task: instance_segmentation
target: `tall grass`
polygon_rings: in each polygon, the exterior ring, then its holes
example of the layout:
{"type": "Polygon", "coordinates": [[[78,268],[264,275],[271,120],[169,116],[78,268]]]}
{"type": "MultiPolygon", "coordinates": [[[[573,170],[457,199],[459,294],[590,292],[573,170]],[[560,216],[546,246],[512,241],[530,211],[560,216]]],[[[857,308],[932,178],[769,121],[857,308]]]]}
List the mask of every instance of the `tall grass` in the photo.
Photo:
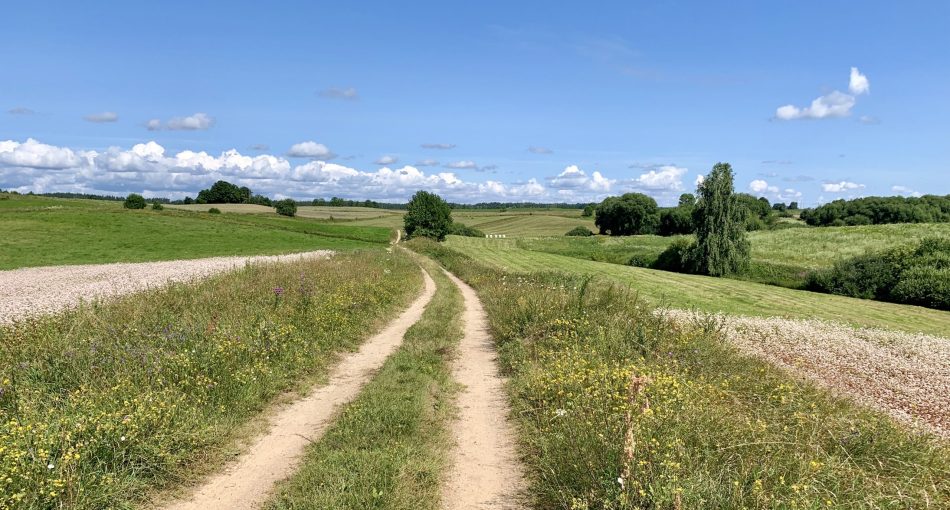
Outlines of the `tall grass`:
{"type": "Polygon", "coordinates": [[[520,440],[532,477],[532,494],[537,508],[939,508],[950,506],[950,450],[935,438],[903,428],[886,417],[834,396],[765,363],[742,355],[723,340],[718,322],[709,318],[682,327],[655,313],[625,287],[604,285],[561,273],[512,274],[485,266],[442,245],[413,240],[413,249],[432,255],[477,288],[486,306],[503,365],[511,378],[510,393],[520,429],[520,440]]]}
{"type": "Polygon", "coordinates": [[[216,462],[239,428],[281,393],[294,388],[303,380],[321,376],[338,351],[354,348],[389,313],[406,303],[422,283],[416,265],[403,255],[368,252],[322,260],[253,266],[192,285],[180,284],[107,303],[97,303],[56,315],[28,320],[0,330],[0,508],[108,508],[126,506],[153,486],[178,483],[216,462]]]}

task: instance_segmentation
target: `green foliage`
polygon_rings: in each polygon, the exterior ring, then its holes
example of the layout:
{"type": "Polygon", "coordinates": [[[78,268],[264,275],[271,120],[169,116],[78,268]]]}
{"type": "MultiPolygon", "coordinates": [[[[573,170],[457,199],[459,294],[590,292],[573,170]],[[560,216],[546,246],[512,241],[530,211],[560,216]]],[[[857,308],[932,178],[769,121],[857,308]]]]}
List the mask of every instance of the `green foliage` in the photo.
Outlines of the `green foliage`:
{"type": "Polygon", "coordinates": [[[671,208],[663,209],[660,213],[659,227],[657,233],[662,236],[668,236],[689,234],[693,232],[693,225],[692,212],[694,207],[691,205],[681,205],[675,208],[671,208]]]}
{"type": "Polygon", "coordinates": [[[862,225],[869,224],[950,222],[950,196],[925,195],[921,197],[868,197],[851,200],[836,200],[813,209],[807,209],[801,212],[801,219],[814,226],[862,225]]]}
{"type": "Polygon", "coordinates": [[[239,187],[226,181],[220,180],[212,185],[209,189],[201,190],[198,195],[197,203],[202,204],[233,204],[248,203],[251,197],[251,190],[246,187],[239,187]]]}
{"type": "Polygon", "coordinates": [[[160,211],[165,209],[164,208],[164,207],[160,202],[156,201],[152,203],[152,210],[160,211]]]}
{"type": "Polygon", "coordinates": [[[582,211],[582,217],[589,217],[593,216],[596,209],[596,206],[592,205],[586,205],[582,211]]]}
{"type": "Polygon", "coordinates": [[[693,218],[696,231],[696,253],[694,258],[697,272],[714,276],[722,276],[741,272],[748,266],[750,259],[750,244],[745,235],[746,210],[734,192],[732,167],[727,163],[717,163],[711,172],[697,188],[699,196],[693,212],[693,218]]]}
{"type": "Polygon", "coordinates": [[[809,275],[807,286],[813,290],[867,299],[875,299],[923,306],[950,311],[950,239],[928,238],[923,240],[914,248],[902,247],[858,256],[838,262],[830,269],[815,271],[809,275]]]}
{"type": "Polygon", "coordinates": [[[576,237],[586,237],[594,235],[592,231],[586,227],[582,226],[577,226],[572,229],[564,234],[565,236],[576,237]]]}
{"type": "Polygon", "coordinates": [[[404,228],[408,239],[417,236],[426,237],[442,241],[448,233],[452,223],[451,210],[447,202],[437,195],[426,191],[417,191],[407,205],[407,211],[404,217],[404,228]]]}
{"type": "Polygon", "coordinates": [[[613,236],[644,234],[651,234],[656,232],[660,219],[657,204],[653,198],[641,193],[628,193],[618,197],[607,197],[596,209],[595,225],[599,228],[600,234],[609,234],[613,236]]]}
{"type": "Polygon", "coordinates": [[[124,208],[129,209],[144,209],[146,206],[146,202],[144,198],[140,195],[133,193],[128,195],[123,204],[124,208]]]}
{"type": "Polygon", "coordinates": [[[449,235],[456,235],[470,237],[485,237],[485,233],[477,228],[467,226],[464,224],[457,222],[453,222],[450,226],[448,232],[449,235]]]}
{"type": "Polygon", "coordinates": [[[208,213],[213,214],[221,214],[221,210],[217,208],[213,207],[208,209],[208,213]]]}
{"type": "Polygon", "coordinates": [[[695,259],[697,253],[696,242],[692,237],[678,237],[672,241],[668,247],[656,258],[651,267],[655,269],[684,273],[691,273],[696,272],[698,263],[695,259]]]}
{"type": "Polygon", "coordinates": [[[292,199],[289,198],[278,201],[274,204],[277,214],[285,216],[292,217],[296,215],[297,211],[297,203],[292,199]]]}

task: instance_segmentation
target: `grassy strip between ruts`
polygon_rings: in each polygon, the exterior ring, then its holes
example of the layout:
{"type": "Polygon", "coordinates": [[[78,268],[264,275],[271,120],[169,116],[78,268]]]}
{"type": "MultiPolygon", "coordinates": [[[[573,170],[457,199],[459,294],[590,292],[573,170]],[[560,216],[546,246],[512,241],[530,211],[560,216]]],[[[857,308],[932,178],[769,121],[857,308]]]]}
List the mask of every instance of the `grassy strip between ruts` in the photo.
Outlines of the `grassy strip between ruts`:
{"type": "Polygon", "coordinates": [[[528,273],[549,270],[602,278],[635,289],[643,300],[658,305],[709,312],[756,316],[819,319],[841,322],[853,326],[871,327],[950,337],[950,312],[920,307],[811,292],[731,279],[685,274],[585,260],[565,256],[520,249],[512,239],[483,239],[449,236],[445,244],[481,262],[515,273],[528,273]]]}
{"type": "Polygon", "coordinates": [[[452,398],[456,390],[448,362],[462,334],[460,321],[463,304],[460,292],[435,263],[425,259],[426,268],[437,284],[437,293],[420,320],[408,330],[402,346],[385,364],[373,380],[365,386],[357,400],[347,406],[321,440],[310,447],[298,472],[290,479],[279,486],[273,498],[265,507],[271,509],[353,509],[376,508],[413,510],[440,508],[440,492],[442,476],[451,439],[446,425],[454,412],[452,398]]]}
{"type": "Polygon", "coordinates": [[[904,428],[883,415],[834,396],[757,359],[741,355],[723,339],[713,319],[680,326],[642,305],[626,287],[589,282],[574,273],[514,274],[491,268],[446,246],[424,241],[411,241],[410,246],[437,259],[477,289],[485,305],[504,367],[510,375],[510,392],[536,508],[945,508],[950,507],[950,449],[935,437],[904,428]]]}
{"type": "Polygon", "coordinates": [[[111,508],[128,506],[153,487],[171,487],[215,468],[247,427],[276,396],[322,377],[339,352],[356,348],[377,326],[408,303],[422,285],[418,267],[408,256],[377,251],[340,255],[329,259],[257,265],[192,284],[180,284],[50,316],[33,319],[0,329],[0,508],[111,508]]]}

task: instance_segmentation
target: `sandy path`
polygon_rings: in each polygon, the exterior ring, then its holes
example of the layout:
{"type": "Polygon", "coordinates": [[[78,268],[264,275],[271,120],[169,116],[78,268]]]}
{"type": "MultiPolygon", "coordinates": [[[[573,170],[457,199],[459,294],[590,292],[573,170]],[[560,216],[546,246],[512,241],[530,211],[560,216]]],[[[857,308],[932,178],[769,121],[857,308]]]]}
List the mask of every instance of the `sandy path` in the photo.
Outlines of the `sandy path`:
{"type": "Polygon", "coordinates": [[[420,319],[426,306],[435,294],[435,284],[428,274],[424,274],[425,286],[423,293],[412,305],[382,331],[363,344],[359,351],[345,356],[330,373],[329,382],[302,399],[281,410],[272,419],[269,431],[258,439],[245,454],[223,472],[213,477],[195,490],[186,500],[174,502],[161,508],[172,510],[201,509],[205,510],[222,509],[234,510],[259,508],[266,500],[274,484],[292,474],[297,466],[306,447],[310,442],[319,440],[339,407],[355,398],[362,387],[382,365],[388,356],[398,348],[407,329],[420,319]]]}
{"type": "Polygon", "coordinates": [[[327,257],[333,252],[324,250],[278,256],[241,256],[138,263],[120,263],[89,265],[51,266],[0,271],[0,323],[9,322],[18,318],[53,312],[95,299],[128,294],[164,285],[170,282],[183,282],[242,267],[248,263],[263,263],[327,257]]]}
{"type": "Polygon", "coordinates": [[[513,428],[508,421],[509,411],[503,381],[499,373],[493,341],[488,332],[487,318],[475,291],[453,275],[446,273],[462,292],[465,304],[463,319],[465,333],[459,347],[459,354],[453,366],[453,375],[465,387],[459,396],[460,414],[452,429],[456,445],[443,493],[446,509],[509,509],[522,508],[522,493],[524,486],[524,473],[517,456],[513,428]]]}

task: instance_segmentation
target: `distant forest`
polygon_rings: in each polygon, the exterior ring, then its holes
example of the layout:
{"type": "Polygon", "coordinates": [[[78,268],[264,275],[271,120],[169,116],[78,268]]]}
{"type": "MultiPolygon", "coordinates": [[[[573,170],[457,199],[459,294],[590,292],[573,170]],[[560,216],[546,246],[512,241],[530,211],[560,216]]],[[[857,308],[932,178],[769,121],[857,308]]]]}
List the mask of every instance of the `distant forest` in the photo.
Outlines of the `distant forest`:
{"type": "Polygon", "coordinates": [[[904,223],[927,223],[950,222],[950,196],[927,195],[920,197],[868,197],[849,200],[837,200],[812,209],[808,209],[801,212],[800,218],[811,226],[835,226],[904,223]]]}

